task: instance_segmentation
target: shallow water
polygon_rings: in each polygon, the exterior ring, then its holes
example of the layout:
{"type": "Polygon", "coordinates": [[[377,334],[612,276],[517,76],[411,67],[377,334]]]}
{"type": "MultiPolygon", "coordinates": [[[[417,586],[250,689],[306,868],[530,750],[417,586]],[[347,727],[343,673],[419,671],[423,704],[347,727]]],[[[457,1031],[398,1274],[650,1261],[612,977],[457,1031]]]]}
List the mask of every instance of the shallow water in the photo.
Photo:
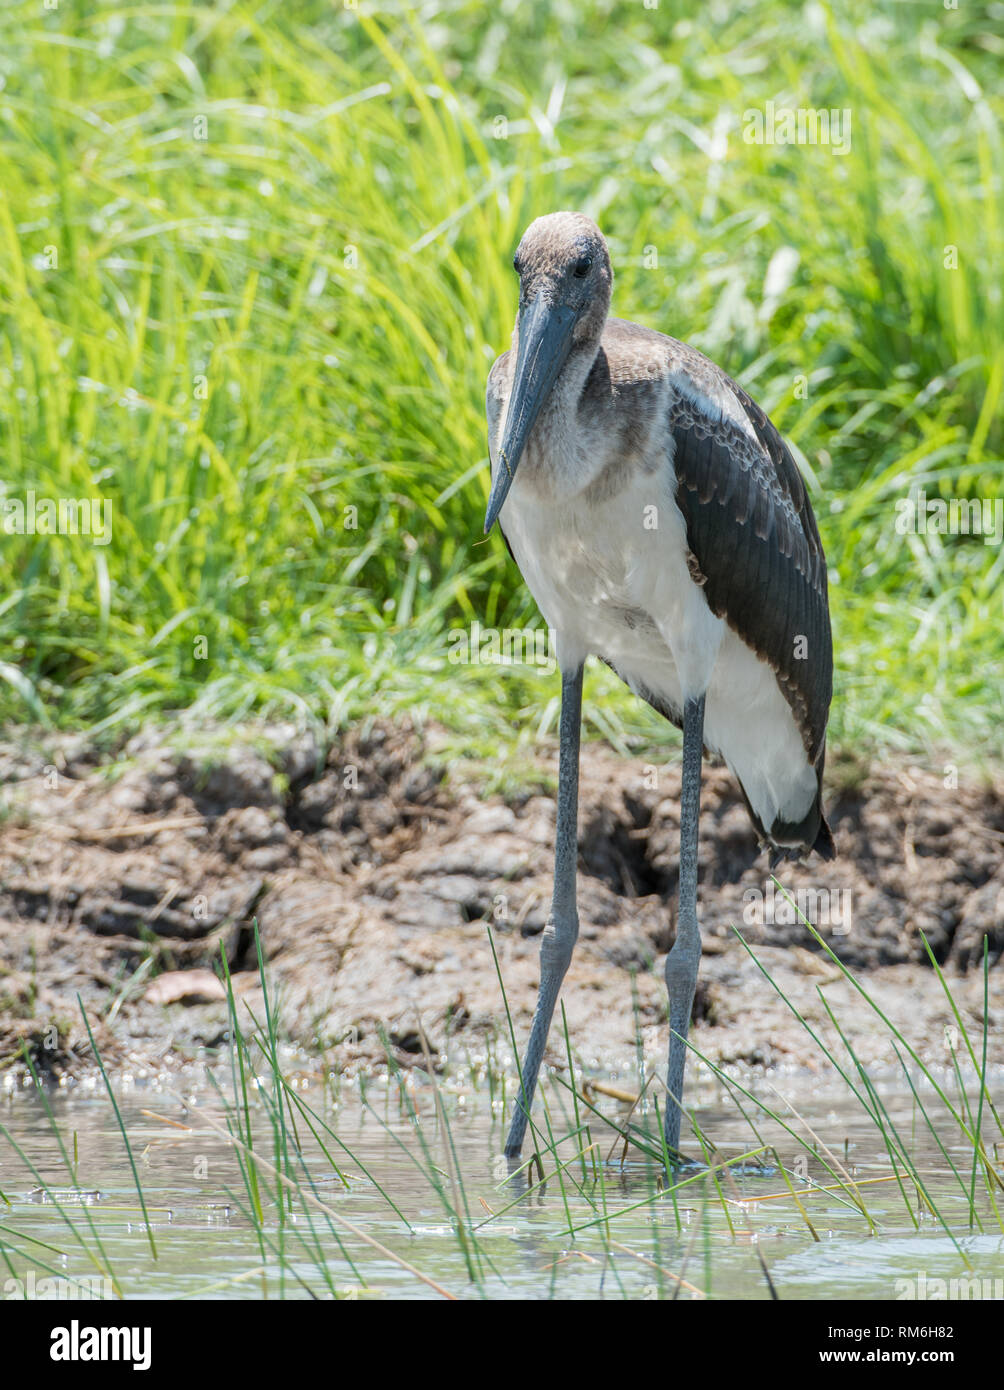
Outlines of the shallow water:
{"type": "MultiPolygon", "coordinates": [[[[689,1174],[673,1197],[656,1191],[656,1165],[607,1161],[584,1182],[580,1161],[527,1195],[500,1158],[504,1130],[485,1087],[460,1080],[440,1083],[441,1115],[427,1077],[414,1074],[405,1101],[392,1084],[371,1085],[363,1102],[356,1088],[343,1085],[336,1105],[318,1078],[302,1077],[297,1093],[337,1134],[321,1136],[343,1174],[338,1176],[300,1118],[297,1127],[315,1199],[336,1216],[292,1196],[293,1211],[281,1222],[271,1173],[261,1167],[263,1219],[258,1236],[234,1148],[210,1126],[226,1120],[221,1101],[206,1087],[181,1099],[175,1083],[128,1086],[119,1100],[145,1199],[157,1257],[152,1252],[126,1150],[111,1107],[101,1087],[49,1093],[53,1114],[77,1175],[72,1182],[45,1109],[34,1094],[9,1093],[0,1108],[0,1188],[10,1206],[0,1209],[1,1295],[9,1297],[74,1296],[73,1279],[99,1295],[187,1297],[437,1297],[433,1284],[457,1297],[760,1298],[832,1298],[893,1299],[936,1295],[936,1280],[986,1280],[962,1285],[970,1297],[1004,1295],[1004,1235],[978,1174],[972,1229],[968,1201],[907,1090],[882,1096],[950,1233],[927,1211],[907,1178],[905,1202],[875,1126],[844,1090],[814,1088],[795,1099],[799,1114],[855,1179],[875,1228],[845,1195],[813,1191],[794,1199],[778,1169],[733,1170],[719,1195],[708,1173],[689,1174]],[[413,1267],[409,1270],[338,1223],[347,1220],[413,1267]],[[463,1239],[449,1207],[466,1213],[469,1235],[463,1239]],[[418,1127],[407,1115],[411,1103],[422,1117],[418,1127]]],[[[776,1144],[797,1192],[831,1179],[814,1153],[772,1123],[758,1124],[765,1139],[776,1144]]],[[[704,1107],[700,1119],[724,1157],[759,1147],[733,1104],[704,1107]]],[[[268,1163],[276,1159],[266,1104],[250,1113],[256,1152],[268,1163]]],[[[940,1139],[968,1186],[972,1152],[943,1124],[940,1139]]],[[[556,1135],[572,1127],[559,1110],[566,1095],[552,1082],[547,1090],[556,1135]]],[[[595,1121],[591,1133],[605,1160],[616,1135],[595,1121]]],[[[992,1117],[984,1117],[988,1144],[1000,1137],[992,1117]]],[[[625,1114],[614,1101],[597,1102],[611,1117],[625,1114]]],[[[558,1152],[572,1160],[575,1144],[565,1140],[558,1152]]],[[[302,1167],[291,1175],[310,1192],[302,1167]]]]}

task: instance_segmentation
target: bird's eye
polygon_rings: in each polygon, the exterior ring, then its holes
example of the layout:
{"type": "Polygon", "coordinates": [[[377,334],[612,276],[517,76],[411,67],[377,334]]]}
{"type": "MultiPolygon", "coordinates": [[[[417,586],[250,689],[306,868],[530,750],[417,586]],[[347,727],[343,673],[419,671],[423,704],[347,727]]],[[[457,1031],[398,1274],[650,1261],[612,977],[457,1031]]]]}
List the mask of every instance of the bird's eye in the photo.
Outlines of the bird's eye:
{"type": "Polygon", "coordinates": [[[514,269],[518,274],[522,274],[522,267],[518,255],[519,254],[514,255],[512,264],[514,269]]]}
{"type": "Polygon", "coordinates": [[[582,256],[575,264],[573,268],[573,273],[576,278],[584,278],[588,273],[592,265],[592,259],[588,256],[582,256]]]}

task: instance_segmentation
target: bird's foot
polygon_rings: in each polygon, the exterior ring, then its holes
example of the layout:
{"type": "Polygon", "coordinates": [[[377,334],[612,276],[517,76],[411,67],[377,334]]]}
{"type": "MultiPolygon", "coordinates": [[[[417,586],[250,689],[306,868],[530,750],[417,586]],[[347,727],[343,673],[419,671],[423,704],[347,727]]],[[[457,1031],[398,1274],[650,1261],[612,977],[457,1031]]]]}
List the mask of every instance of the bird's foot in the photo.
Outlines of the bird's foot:
{"type": "MultiPolygon", "coordinates": [[[[720,1168],[724,1166],[731,1175],[745,1177],[774,1177],[778,1171],[775,1165],[746,1159],[722,1165],[720,1161],[715,1165],[720,1168]]],[[[678,1150],[669,1150],[669,1167],[672,1175],[692,1175],[702,1171],[710,1171],[712,1165],[702,1159],[689,1157],[678,1150]]]]}
{"type": "Polygon", "coordinates": [[[690,1174],[708,1169],[708,1164],[702,1160],[690,1157],[675,1149],[667,1149],[668,1168],[671,1175],[682,1174],[690,1174]]]}

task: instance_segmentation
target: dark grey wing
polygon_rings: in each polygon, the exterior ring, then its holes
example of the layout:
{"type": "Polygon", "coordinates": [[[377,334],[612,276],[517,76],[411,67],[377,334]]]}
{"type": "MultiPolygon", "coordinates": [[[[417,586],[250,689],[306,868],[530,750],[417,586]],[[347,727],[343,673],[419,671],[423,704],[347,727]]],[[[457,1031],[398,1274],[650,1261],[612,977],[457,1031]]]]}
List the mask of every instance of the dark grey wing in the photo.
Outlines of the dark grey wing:
{"type": "Polygon", "coordinates": [[[693,349],[685,350],[701,363],[694,390],[704,397],[707,368],[714,370],[717,385],[731,391],[749,422],[753,437],[727,414],[714,418],[680,390],[673,394],[668,425],[675,444],[673,461],[678,480],[676,499],[685,519],[689,549],[712,612],[724,619],[743,641],[772,666],[798,724],[808,756],[821,770],[832,685],[832,651],[825,556],[804,482],[791,455],[773,424],[743,390],[693,349]]]}

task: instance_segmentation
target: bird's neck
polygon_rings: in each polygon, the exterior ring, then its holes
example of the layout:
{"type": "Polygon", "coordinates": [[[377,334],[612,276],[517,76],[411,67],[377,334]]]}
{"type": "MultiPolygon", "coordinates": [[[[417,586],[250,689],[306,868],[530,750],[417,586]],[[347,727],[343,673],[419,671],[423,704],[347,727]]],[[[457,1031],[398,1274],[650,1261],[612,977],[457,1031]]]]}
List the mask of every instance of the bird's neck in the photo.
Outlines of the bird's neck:
{"type": "Polygon", "coordinates": [[[599,339],[574,345],[535,423],[518,476],[526,492],[543,502],[557,503],[578,493],[591,482],[594,465],[588,448],[584,447],[585,434],[582,417],[583,393],[598,355],[599,339]]]}
{"type": "Polygon", "coordinates": [[[548,424],[548,433],[554,436],[560,431],[571,437],[577,430],[579,405],[585,386],[597,357],[599,346],[599,336],[575,345],[562,368],[539,419],[548,424]]]}

